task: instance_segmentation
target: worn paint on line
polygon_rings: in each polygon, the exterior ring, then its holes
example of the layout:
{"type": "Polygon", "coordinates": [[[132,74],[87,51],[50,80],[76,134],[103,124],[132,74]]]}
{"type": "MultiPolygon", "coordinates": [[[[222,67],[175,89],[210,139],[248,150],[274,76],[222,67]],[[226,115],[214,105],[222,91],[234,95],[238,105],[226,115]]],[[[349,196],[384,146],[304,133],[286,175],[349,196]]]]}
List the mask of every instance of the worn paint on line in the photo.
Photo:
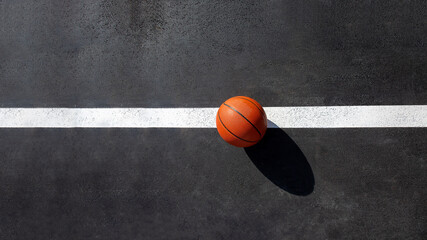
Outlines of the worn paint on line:
{"type": "MultiPolygon", "coordinates": [[[[215,118],[218,108],[0,108],[0,128],[212,128],[216,127],[215,118]]],[[[269,128],[360,128],[427,127],[427,105],[395,105],[393,106],[325,106],[303,107],[264,107],[269,121],[269,128]]]]}

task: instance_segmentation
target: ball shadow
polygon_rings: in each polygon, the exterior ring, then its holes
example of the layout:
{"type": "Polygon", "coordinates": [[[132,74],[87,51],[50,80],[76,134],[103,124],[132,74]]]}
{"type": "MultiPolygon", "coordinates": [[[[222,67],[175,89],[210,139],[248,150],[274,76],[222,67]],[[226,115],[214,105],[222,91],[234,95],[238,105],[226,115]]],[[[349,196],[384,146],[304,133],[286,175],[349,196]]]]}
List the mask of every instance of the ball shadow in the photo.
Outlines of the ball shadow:
{"type": "Polygon", "coordinates": [[[303,153],[294,141],[280,128],[268,128],[266,134],[260,142],[253,146],[245,148],[246,153],[254,164],[269,180],[282,189],[292,194],[303,196],[308,195],[313,192],[315,183],[313,172],[306,158],[303,153]]]}

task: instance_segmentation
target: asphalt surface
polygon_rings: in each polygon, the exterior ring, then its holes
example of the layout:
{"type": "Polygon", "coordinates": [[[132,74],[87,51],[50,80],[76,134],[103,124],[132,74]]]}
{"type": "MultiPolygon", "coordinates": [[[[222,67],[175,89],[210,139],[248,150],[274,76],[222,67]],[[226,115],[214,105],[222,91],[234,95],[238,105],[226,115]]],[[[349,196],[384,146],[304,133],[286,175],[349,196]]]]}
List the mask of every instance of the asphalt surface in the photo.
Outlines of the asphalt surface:
{"type": "Polygon", "coordinates": [[[427,1],[363,1],[348,3],[337,1],[113,1],[20,1],[5,0],[0,3],[0,56],[1,73],[0,104],[4,107],[76,106],[85,107],[111,106],[168,107],[215,107],[231,96],[240,95],[252,96],[266,106],[398,104],[425,104],[427,99],[426,68],[426,21],[427,1]]]}
{"type": "MultiPolygon", "coordinates": [[[[263,142],[250,149],[235,148],[224,143],[214,129],[0,129],[0,239],[423,239],[427,234],[426,182],[427,128],[401,129],[269,129],[263,142]]],[[[427,104],[426,1],[418,1],[231,1],[23,1],[2,0],[0,4],[0,107],[215,107],[231,96],[248,95],[266,106],[295,106],[427,104]]]]}

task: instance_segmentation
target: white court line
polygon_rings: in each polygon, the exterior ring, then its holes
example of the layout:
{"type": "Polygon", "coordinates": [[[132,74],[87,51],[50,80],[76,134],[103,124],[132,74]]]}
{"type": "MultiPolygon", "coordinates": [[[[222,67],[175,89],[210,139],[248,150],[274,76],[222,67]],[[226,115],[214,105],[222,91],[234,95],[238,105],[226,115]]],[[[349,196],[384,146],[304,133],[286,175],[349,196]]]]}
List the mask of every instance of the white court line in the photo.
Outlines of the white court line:
{"type": "MultiPolygon", "coordinates": [[[[0,128],[216,128],[215,117],[218,108],[0,108],[0,128]]],[[[269,127],[274,128],[381,128],[408,127],[427,127],[427,105],[396,105],[386,106],[340,106],[292,107],[264,107],[269,121],[269,127]]]]}

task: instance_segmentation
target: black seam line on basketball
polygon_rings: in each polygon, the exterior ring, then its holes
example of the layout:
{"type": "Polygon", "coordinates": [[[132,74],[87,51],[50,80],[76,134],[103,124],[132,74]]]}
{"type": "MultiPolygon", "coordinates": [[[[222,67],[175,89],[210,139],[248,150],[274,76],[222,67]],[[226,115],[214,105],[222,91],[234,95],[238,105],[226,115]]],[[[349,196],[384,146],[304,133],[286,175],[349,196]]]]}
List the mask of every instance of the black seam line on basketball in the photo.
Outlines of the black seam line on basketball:
{"type": "Polygon", "coordinates": [[[255,141],[251,141],[243,139],[239,137],[230,131],[225,125],[222,121],[219,113],[218,112],[218,116],[221,123],[226,130],[231,134],[237,138],[243,141],[250,142],[257,142],[255,141]]]}
{"type": "Polygon", "coordinates": [[[262,115],[263,114],[264,114],[263,110],[260,109],[255,103],[248,99],[247,98],[238,96],[237,98],[243,99],[249,101],[250,102],[258,108],[262,115]]]}
{"type": "Polygon", "coordinates": [[[248,122],[252,125],[259,134],[261,137],[262,135],[259,130],[255,127],[255,125],[250,122],[245,116],[232,107],[227,104],[224,103],[224,105],[225,105],[240,115],[248,122]]]}

